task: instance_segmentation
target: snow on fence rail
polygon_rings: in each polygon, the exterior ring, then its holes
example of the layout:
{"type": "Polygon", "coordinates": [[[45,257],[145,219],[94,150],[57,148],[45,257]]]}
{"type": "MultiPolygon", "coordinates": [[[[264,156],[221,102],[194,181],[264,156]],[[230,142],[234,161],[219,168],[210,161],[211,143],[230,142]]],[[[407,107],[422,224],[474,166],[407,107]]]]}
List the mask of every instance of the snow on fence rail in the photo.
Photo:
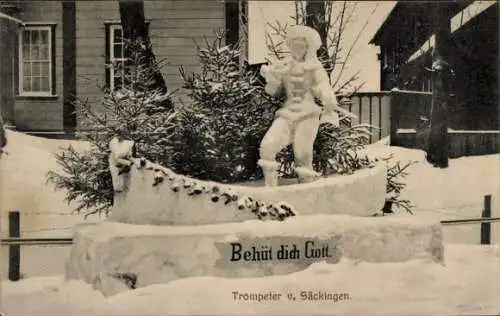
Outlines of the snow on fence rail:
{"type": "MultiPolygon", "coordinates": [[[[9,257],[8,276],[10,281],[17,281],[21,278],[20,267],[21,260],[20,251],[20,246],[27,246],[52,245],[73,245],[73,238],[21,238],[20,233],[20,211],[11,211],[9,214],[9,238],[1,238],[1,245],[5,245],[9,246],[9,257]]],[[[481,224],[480,243],[483,244],[491,244],[491,223],[496,223],[500,222],[500,217],[492,218],[491,199],[491,195],[484,195],[484,206],[481,218],[477,218],[450,220],[444,220],[439,222],[444,226],[459,225],[481,224]]]]}

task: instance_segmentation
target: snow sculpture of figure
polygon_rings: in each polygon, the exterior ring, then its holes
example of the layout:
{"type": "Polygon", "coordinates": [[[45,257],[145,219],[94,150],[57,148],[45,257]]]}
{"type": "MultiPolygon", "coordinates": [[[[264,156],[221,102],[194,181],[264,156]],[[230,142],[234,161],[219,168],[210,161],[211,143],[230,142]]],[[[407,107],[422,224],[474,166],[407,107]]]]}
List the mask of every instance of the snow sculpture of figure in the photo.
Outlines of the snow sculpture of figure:
{"type": "Polygon", "coordinates": [[[113,187],[115,192],[122,192],[125,188],[125,181],[132,164],[133,153],[135,144],[133,140],[128,140],[125,138],[126,130],[123,126],[118,133],[119,134],[110,141],[109,146],[111,152],[109,156],[109,167],[112,177],[113,187]]]}
{"type": "Polygon", "coordinates": [[[281,60],[269,66],[262,66],[261,74],[266,80],[266,92],[271,95],[277,95],[285,89],[286,95],[286,100],[281,108],[276,112],[274,121],[262,140],[260,147],[260,159],[257,164],[264,170],[265,186],[276,186],[278,182],[278,174],[279,164],[275,161],[276,154],[289,144],[293,144],[295,160],[295,170],[299,177],[299,182],[310,182],[320,175],[313,170],[312,162],[313,156],[313,145],[321,122],[329,122],[338,127],[339,119],[338,112],[350,117],[357,117],[351,113],[339,107],[327,74],[317,57],[317,51],[321,45],[320,35],[314,29],[304,26],[293,26],[288,29],[286,43],[291,52],[291,58],[281,60]],[[315,102],[315,97],[321,100],[324,106],[323,110],[315,102]]]}

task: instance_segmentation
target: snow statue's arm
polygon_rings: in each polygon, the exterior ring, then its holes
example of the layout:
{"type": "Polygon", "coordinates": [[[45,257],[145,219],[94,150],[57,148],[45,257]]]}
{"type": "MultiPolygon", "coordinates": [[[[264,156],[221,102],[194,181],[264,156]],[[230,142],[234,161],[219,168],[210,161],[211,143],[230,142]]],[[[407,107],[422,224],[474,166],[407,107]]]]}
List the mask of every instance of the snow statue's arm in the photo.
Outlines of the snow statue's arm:
{"type": "Polygon", "coordinates": [[[329,82],[329,79],[327,73],[321,65],[318,65],[314,72],[314,78],[315,84],[313,88],[313,92],[318,99],[320,99],[324,106],[322,117],[322,122],[329,122],[337,126],[339,125],[339,120],[337,112],[351,118],[357,118],[357,116],[352,113],[341,108],[338,104],[337,99],[329,82]]]}
{"type": "Polygon", "coordinates": [[[279,96],[283,89],[282,76],[277,70],[276,64],[272,66],[266,65],[261,66],[260,74],[264,77],[266,81],[265,90],[267,94],[274,96],[279,96]]]}

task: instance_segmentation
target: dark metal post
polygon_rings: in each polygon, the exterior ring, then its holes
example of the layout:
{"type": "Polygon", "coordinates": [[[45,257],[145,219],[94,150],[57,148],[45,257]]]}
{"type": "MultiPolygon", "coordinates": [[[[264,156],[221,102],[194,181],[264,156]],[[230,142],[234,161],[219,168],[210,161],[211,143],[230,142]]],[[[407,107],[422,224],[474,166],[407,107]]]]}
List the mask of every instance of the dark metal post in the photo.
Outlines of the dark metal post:
{"type": "MultiPolygon", "coordinates": [[[[481,244],[491,244],[491,223],[487,222],[489,223],[482,223],[481,226],[481,244]]],[[[482,218],[491,218],[491,195],[486,195],[484,198],[484,208],[482,214],[482,218]]]]}
{"type": "MultiPolygon", "coordinates": [[[[9,257],[8,276],[9,280],[14,281],[18,281],[20,278],[20,245],[9,245],[9,257]]],[[[9,220],[9,238],[20,238],[20,215],[19,211],[11,211],[8,216],[9,220]]]]}

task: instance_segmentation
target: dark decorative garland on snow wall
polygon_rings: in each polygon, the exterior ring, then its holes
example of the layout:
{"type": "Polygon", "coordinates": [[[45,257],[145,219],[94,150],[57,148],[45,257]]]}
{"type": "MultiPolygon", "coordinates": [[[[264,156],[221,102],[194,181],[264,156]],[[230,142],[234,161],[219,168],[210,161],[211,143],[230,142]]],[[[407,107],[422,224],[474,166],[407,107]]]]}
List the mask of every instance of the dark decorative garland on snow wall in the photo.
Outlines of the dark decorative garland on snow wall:
{"type": "Polygon", "coordinates": [[[177,174],[167,168],[152,163],[141,157],[136,165],[138,169],[144,168],[150,170],[154,170],[154,176],[152,186],[158,186],[164,183],[165,177],[170,183],[170,187],[173,192],[180,193],[181,190],[186,192],[188,196],[192,196],[209,195],[212,202],[216,203],[223,202],[225,206],[236,205],[237,209],[241,211],[251,211],[259,220],[275,220],[282,221],[289,217],[299,215],[292,206],[285,201],[277,203],[270,203],[258,200],[247,195],[242,195],[230,188],[216,184],[210,184],[207,182],[201,181],[177,174]]]}

